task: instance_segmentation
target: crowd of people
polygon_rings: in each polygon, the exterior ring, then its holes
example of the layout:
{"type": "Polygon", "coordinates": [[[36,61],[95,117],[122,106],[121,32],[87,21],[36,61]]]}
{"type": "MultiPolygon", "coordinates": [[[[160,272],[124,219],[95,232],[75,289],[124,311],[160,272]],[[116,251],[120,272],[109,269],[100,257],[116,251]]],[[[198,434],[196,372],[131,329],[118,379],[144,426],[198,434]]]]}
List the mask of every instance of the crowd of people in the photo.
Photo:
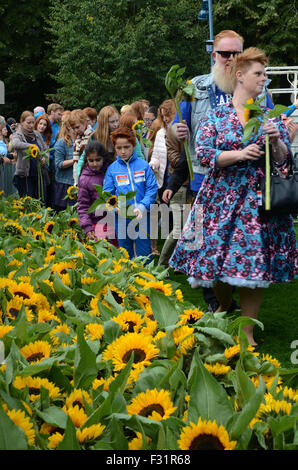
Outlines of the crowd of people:
{"type": "MultiPolygon", "coordinates": [[[[181,103],[182,123],[171,98],[153,106],[147,99],[139,100],[116,109],[112,104],[99,110],[89,107],[83,109],[65,110],[60,104],[52,103],[45,109],[40,106],[22,113],[18,122],[13,118],[0,118],[1,185],[6,195],[18,192],[20,197],[27,195],[37,198],[37,170],[35,158],[24,159],[24,152],[31,145],[36,145],[40,151],[48,151],[49,161],[43,159],[44,203],[58,213],[77,201],[67,198],[69,187],[78,187],[77,210],[80,224],[89,239],[106,238],[116,246],[124,247],[131,257],[144,256],[148,262],[157,254],[159,264],[187,274],[192,287],[202,287],[205,301],[212,312],[241,310],[243,315],[257,319],[264,288],[275,282],[285,282],[298,277],[298,253],[292,217],[266,215],[259,213],[256,191],[260,179],[264,177],[264,150],[265,134],[269,135],[275,165],[286,173],[291,153],[291,145],[298,128],[290,116],[298,104],[294,103],[284,115],[261,125],[245,144],[242,140],[245,123],[243,105],[248,99],[264,96],[262,103],[265,111],[273,107],[272,99],[266,89],[267,84],[265,70],[268,60],[265,54],[257,48],[244,49],[244,40],[238,33],[226,29],[215,36],[212,55],[214,63],[211,73],[192,78],[196,91],[195,99],[181,103]],[[96,184],[115,197],[133,191],[134,195],[129,202],[133,209],[136,237],[128,236],[128,228],[132,219],[122,215],[118,205],[112,206],[115,217],[109,223],[109,209],[101,213],[88,211],[98,196],[96,184]],[[150,209],[155,203],[168,205],[171,209],[170,231],[159,254],[156,238],[150,236],[150,209]],[[196,246],[196,224],[200,207],[203,207],[203,238],[201,244],[196,246]],[[190,179],[183,142],[188,140],[195,178],[190,179]],[[181,232],[181,222],[188,204],[193,205],[181,232]],[[240,288],[240,307],[232,297],[236,287],[240,288]],[[140,223],[146,219],[145,237],[140,223]]],[[[258,348],[253,336],[253,324],[244,327],[249,343],[258,348]]]]}

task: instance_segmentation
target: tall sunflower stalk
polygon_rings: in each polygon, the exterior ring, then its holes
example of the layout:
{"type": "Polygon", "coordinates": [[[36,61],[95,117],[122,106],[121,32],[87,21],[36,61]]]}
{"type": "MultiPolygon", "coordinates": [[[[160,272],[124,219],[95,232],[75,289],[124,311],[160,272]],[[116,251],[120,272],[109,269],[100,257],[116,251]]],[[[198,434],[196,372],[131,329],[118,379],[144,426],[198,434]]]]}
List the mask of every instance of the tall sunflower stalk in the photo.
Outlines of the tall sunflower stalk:
{"type": "MultiPolygon", "coordinates": [[[[177,65],[173,65],[168,72],[165,79],[165,85],[168,92],[174,101],[176,109],[178,114],[179,120],[182,124],[182,117],[181,113],[180,104],[182,100],[189,100],[195,98],[195,85],[189,80],[185,81],[182,76],[185,71],[185,67],[181,68],[177,65]]],[[[184,147],[185,151],[191,180],[193,180],[194,176],[192,164],[188,144],[186,140],[184,142],[184,147]]]]}
{"type": "Polygon", "coordinates": [[[48,156],[48,152],[52,149],[48,149],[45,151],[40,151],[38,147],[34,144],[31,144],[25,151],[25,155],[23,158],[24,160],[33,158],[36,159],[37,164],[38,182],[38,199],[44,201],[44,188],[43,184],[42,167],[42,159],[44,158],[47,164],[48,164],[49,161],[48,156]]]}
{"type": "MultiPolygon", "coordinates": [[[[259,100],[255,101],[251,98],[243,105],[244,109],[244,117],[246,124],[244,130],[244,134],[242,142],[246,142],[250,138],[252,134],[256,135],[260,126],[262,121],[265,125],[268,119],[277,117],[285,111],[288,107],[281,105],[277,105],[267,113],[264,112],[264,108],[261,107],[260,104],[266,96],[264,94],[259,100]]],[[[266,132],[265,137],[265,210],[271,210],[270,195],[270,155],[269,140],[269,136],[266,132]]]]}

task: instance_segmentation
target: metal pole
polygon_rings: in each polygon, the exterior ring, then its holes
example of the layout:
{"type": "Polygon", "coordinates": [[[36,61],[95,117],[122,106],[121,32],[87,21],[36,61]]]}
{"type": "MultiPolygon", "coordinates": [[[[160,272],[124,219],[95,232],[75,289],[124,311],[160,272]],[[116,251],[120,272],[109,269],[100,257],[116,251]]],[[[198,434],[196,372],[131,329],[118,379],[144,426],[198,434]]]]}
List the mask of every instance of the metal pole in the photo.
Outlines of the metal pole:
{"type": "MultiPolygon", "coordinates": [[[[210,43],[212,42],[213,45],[213,17],[212,4],[212,0],[208,0],[208,4],[209,22],[209,31],[210,43]]],[[[210,53],[211,68],[213,66],[213,62],[212,53],[210,53]]]]}

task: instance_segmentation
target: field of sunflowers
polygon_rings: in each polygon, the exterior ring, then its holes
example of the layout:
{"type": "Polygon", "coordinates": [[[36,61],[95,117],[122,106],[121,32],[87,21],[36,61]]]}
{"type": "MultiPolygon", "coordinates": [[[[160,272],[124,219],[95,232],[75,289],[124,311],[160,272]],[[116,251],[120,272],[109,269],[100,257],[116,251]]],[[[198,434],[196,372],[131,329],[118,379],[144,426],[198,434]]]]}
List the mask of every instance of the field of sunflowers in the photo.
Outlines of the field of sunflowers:
{"type": "Polygon", "coordinates": [[[177,450],[211,450],[278,449],[289,450],[298,449],[298,369],[284,369],[273,356],[256,353],[248,346],[241,329],[246,319],[229,315],[205,313],[197,306],[185,301],[179,284],[164,279],[166,273],[152,263],[145,266],[140,258],[129,260],[125,250],[117,249],[105,241],[87,243],[79,226],[75,206],[57,214],[30,198],[15,199],[0,197],[0,450],[177,450]]]}

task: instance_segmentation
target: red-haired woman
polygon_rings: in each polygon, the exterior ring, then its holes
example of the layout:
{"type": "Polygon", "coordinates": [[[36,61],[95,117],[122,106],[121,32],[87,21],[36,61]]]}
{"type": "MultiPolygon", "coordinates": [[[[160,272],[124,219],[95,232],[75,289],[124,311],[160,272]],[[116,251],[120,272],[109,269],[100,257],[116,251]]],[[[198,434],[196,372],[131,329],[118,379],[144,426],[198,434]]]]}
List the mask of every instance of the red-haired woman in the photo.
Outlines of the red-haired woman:
{"type": "Polygon", "coordinates": [[[52,135],[52,128],[51,123],[47,115],[43,114],[36,118],[34,126],[34,129],[38,131],[42,136],[47,148],[51,147],[50,146],[51,139],[52,135]]]}

